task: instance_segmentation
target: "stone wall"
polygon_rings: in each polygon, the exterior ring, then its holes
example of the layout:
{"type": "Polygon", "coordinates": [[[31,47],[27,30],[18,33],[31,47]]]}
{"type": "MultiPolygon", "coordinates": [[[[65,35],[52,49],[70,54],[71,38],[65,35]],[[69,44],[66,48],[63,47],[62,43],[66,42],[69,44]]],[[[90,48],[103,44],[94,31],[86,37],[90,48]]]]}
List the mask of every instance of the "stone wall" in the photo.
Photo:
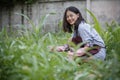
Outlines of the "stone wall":
{"type": "MultiPolygon", "coordinates": [[[[28,20],[24,17],[19,14],[23,14],[29,17],[37,27],[42,17],[50,13],[54,13],[56,14],[49,15],[46,20],[45,22],[44,29],[46,31],[57,31],[58,29],[58,25],[61,20],[62,22],[63,15],[66,7],[70,6],[74,6],[78,8],[81,12],[84,18],[87,19],[87,11],[86,13],[85,9],[88,8],[87,3],[88,0],[39,0],[39,1],[31,5],[17,5],[14,7],[0,7],[0,28],[7,26],[11,26],[17,28],[19,28],[20,25],[25,25],[27,27],[32,27],[28,20]]],[[[104,23],[109,22],[111,22],[113,20],[118,21],[116,22],[120,23],[120,0],[90,0],[89,3],[89,8],[94,14],[103,26],[104,26],[104,23]]]]}

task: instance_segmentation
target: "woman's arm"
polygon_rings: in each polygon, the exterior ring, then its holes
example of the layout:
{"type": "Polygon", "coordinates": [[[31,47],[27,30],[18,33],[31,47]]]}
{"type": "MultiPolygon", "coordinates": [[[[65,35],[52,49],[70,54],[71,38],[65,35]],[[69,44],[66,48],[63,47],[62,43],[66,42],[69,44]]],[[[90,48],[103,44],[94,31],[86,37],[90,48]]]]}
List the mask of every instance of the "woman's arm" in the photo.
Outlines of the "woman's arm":
{"type": "Polygon", "coordinates": [[[87,43],[84,47],[77,50],[75,56],[81,56],[85,55],[87,51],[89,48],[88,44],[87,43]]]}

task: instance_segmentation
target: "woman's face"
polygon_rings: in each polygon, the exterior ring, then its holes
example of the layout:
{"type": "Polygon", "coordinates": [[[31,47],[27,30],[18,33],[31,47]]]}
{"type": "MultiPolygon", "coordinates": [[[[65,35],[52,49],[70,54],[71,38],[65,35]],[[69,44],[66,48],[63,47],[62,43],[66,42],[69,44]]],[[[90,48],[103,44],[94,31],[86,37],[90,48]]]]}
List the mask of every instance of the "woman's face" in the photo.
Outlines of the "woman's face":
{"type": "Polygon", "coordinates": [[[66,18],[67,22],[71,25],[74,25],[79,16],[79,14],[75,14],[74,12],[68,10],[66,13],[66,18]]]}

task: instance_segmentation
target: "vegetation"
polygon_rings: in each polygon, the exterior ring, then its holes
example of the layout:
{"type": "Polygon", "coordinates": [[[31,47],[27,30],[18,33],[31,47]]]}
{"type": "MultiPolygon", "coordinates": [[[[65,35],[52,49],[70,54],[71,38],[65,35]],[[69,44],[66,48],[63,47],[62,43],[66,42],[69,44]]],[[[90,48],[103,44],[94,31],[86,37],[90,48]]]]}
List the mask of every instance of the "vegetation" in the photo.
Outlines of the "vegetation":
{"type": "MultiPolygon", "coordinates": [[[[93,60],[91,60],[87,62],[83,62],[81,58],[78,58],[74,61],[69,61],[67,58],[66,53],[50,52],[49,50],[49,46],[51,45],[53,46],[65,44],[70,36],[70,34],[65,34],[61,31],[57,33],[53,33],[49,32],[44,34],[41,33],[42,29],[42,27],[44,24],[44,19],[47,17],[42,17],[44,18],[40,21],[41,23],[37,27],[26,17],[30,22],[32,26],[32,30],[31,31],[27,29],[23,26],[21,30],[18,31],[19,37],[18,35],[16,36],[17,33],[12,32],[12,31],[8,33],[4,27],[0,33],[0,80],[119,80],[120,78],[120,53],[119,55],[120,49],[120,36],[119,38],[120,30],[120,25],[114,22],[110,24],[106,24],[107,28],[106,30],[100,30],[100,32],[106,44],[107,52],[107,57],[105,61],[93,60]]],[[[95,24],[94,27],[100,27],[100,25],[96,19],[95,24]]]]}

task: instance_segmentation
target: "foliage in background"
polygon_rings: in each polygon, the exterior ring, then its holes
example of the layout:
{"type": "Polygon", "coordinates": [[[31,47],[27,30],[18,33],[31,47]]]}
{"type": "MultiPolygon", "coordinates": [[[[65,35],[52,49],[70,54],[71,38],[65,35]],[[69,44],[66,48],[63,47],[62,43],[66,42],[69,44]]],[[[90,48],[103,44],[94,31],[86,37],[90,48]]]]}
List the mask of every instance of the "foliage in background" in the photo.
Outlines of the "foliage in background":
{"type": "Polygon", "coordinates": [[[99,22],[96,17],[90,10],[86,9],[86,11],[90,14],[92,19],[94,23],[93,27],[97,30],[98,33],[102,36],[102,35],[104,31],[101,26],[99,22]]]}
{"type": "MultiPolygon", "coordinates": [[[[120,33],[120,24],[119,26],[116,22],[112,21],[114,22],[111,22],[111,24],[106,23],[107,27],[107,31],[105,32],[103,37],[104,37],[106,43],[107,51],[108,52],[109,56],[108,57],[110,56],[112,59],[112,56],[109,55],[112,55],[117,55],[117,57],[120,58],[120,54],[118,53],[120,53],[120,49],[117,47],[120,47],[119,43],[120,45],[120,37],[119,39],[120,33]]],[[[120,60],[120,59],[119,59],[119,60],[120,60]]]]}
{"type": "MultiPolygon", "coordinates": [[[[42,27],[44,23],[46,16],[44,16],[38,27],[34,26],[33,22],[27,17],[26,17],[32,26],[32,31],[27,30],[29,29],[23,28],[16,33],[8,33],[4,28],[0,33],[0,80],[119,80],[120,78],[120,58],[119,60],[120,54],[119,55],[120,49],[119,51],[120,44],[119,46],[120,40],[119,34],[120,32],[120,26],[115,23],[107,24],[107,29],[104,31],[101,30],[101,33],[105,34],[102,36],[106,44],[107,50],[107,57],[105,61],[93,60],[87,62],[83,62],[81,58],[78,58],[74,61],[69,61],[67,57],[65,52],[60,53],[56,52],[50,52],[50,46],[62,45],[66,43],[71,34],[65,34],[61,31],[57,33],[48,32],[44,34],[41,33],[42,27]],[[14,36],[15,34],[19,34],[19,36],[14,36]]],[[[99,24],[95,22],[98,27],[100,26],[99,24]]],[[[21,15],[24,16],[25,18],[25,15],[21,15]]]]}

